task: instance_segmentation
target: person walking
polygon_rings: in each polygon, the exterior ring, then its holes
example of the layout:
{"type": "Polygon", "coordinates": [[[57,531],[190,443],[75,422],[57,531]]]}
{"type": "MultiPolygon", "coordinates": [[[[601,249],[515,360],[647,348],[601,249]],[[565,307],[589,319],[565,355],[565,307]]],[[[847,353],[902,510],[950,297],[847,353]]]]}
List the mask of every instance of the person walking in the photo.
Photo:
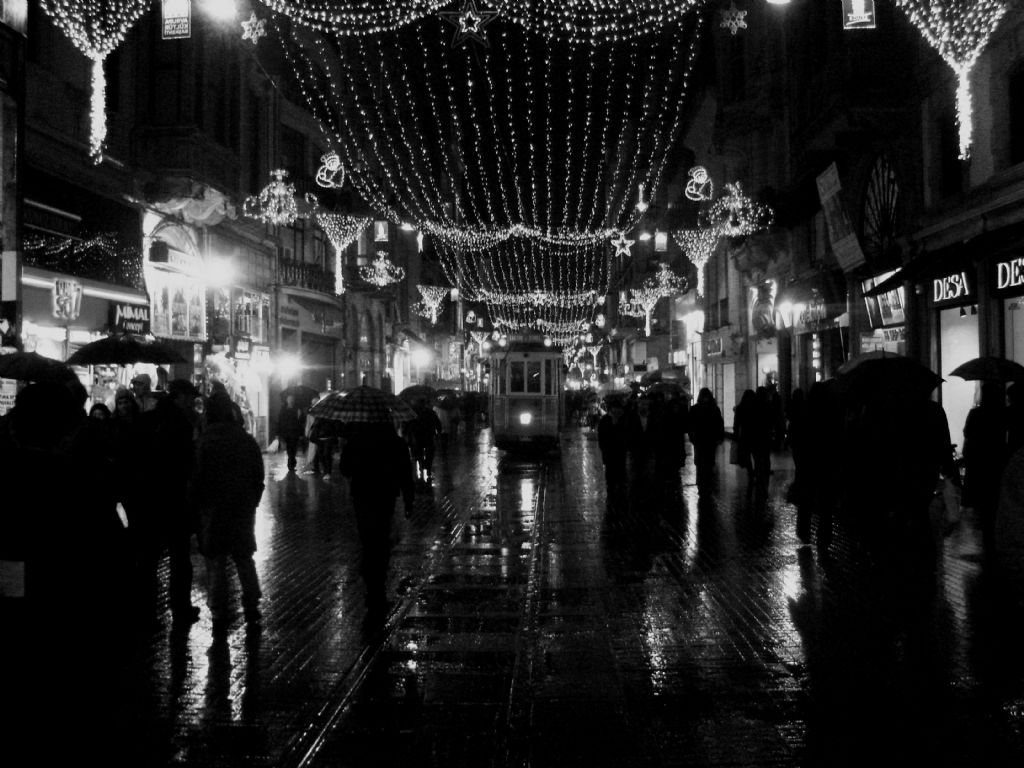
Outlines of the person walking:
{"type": "Polygon", "coordinates": [[[996,507],[999,497],[1001,476],[1007,459],[1007,425],[1004,385],[998,381],[984,381],[981,386],[981,402],[969,411],[963,430],[964,483],[962,505],[975,509],[980,521],[983,537],[983,549],[987,556],[993,553],[993,538],[996,507]]]}
{"type": "Polygon", "coordinates": [[[630,458],[630,473],[632,486],[638,490],[649,484],[654,475],[652,466],[655,454],[658,431],[655,418],[652,412],[652,401],[643,395],[635,400],[635,410],[627,416],[626,435],[626,443],[630,458]]]}
{"type": "Polygon", "coordinates": [[[277,434],[280,441],[284,443],[287,454],[287,467],[290,472],[295,471],[297,464],[297,452],[299,439],[303,436],[305,428],[305,415],[302,409],[297,406],[294,395],[289,394],[278,413],[277,428],[277,434]]]}
{"type": "Polygon", "coordinates": [[[421,399],[417,401],[414,407],[418,418],[408,426],[413,456],[415,457],[417,479],[429,485],[433,481],[432,469],[436,448],[436,438],[442,431],[442,424],[435,410],[429,406],[425,400],[421,399]]]}
{"type": "Polygon", "coordinates": [[[694,447],[694,463],[696,468],[698,485],[709,480],[714,469],[717,449],[724,439],[724,418],[710,389],[705,387],[700,390],[695,405],[690,409],[688,429],[689,438],[694,447]]]}
{"type": "Polygon", "coordinates": [[[131,390],[139,407],[140,412],[149,412],[155,409],[159,400],[157,396],[152,391],[152,377],[146,373],[140,373],[133,377],[130,382],[131,390]]]}
{"type": "Polygon", "coordinates": [[[412,514],[414,498],[412,468],[407,447],[390,422],[372,422],[349,425],[339,463],[341,474],[348,479],[361,547],[360,572],[364,581],[367,616],[371,621],[381,618],[387,613],[386,580],[391,551],[392,518],[394,514],[396,498],[402,495],[406,517],[412,514]]]}
{"type": "Polygon", "coordinates": [[[227,568],[228,559],[233,560],[241,588],[245,621],[251,625],[258,624],[261,618],[259,607],[261,592],[253,555],[256,551],[255,528],[255,512],[264,491],[264,471],[261,451],[254,438],[237,422],[230,398],[221,392],[210,397],[206,412],[207,425],[197,444],[195,470],[192,481],[191,502],[198,513],[200,550],[206,560],[208,604],[216,631],[224,629],[231,622],[227,568]]]}
{"type": "Polygon", "coordinates": [[[606,485],[609,491],[621,488],[626,480],[627,444],[627,426],[625,404],[620,398],[611,398],[608,403],[608,410],[601,418],[597,425],[598,442],[605,473],[606,485]]]}
{"type": "Polygon", "coordinates": [[[759,416],[759,410],[756,394],[753,390],[747,389],[743,394],[738,405],[734,409],[733,436],[737,445],[737,465],[745,469],[751,482],[755,480],[755,470],[754,457],[762,438],[762,421],[759,416]]]}

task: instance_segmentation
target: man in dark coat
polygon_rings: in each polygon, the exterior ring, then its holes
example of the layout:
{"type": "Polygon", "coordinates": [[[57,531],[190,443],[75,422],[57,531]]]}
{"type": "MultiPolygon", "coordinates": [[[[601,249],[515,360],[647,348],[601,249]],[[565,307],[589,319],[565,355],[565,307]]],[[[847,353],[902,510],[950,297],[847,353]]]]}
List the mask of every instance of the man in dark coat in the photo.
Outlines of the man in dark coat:
{"type": "Polygon", "coordinates": [[[297,406],[293,395],[288,395],[278,414],[277,433],[279,440],[285,444],[288,458],[287,465],[289,471],[295,471],[297,463],[296,455],[299,439],[304,435],[305,423],[305,413],[297,406]]]}
{"type": "Polygon", "coordinates": [[[340,473],[349,479],[352,500],[362,549],[360,567],[366,589],[367,618],[382,618],[387,608],[385,584],[391,549],[391,528],[396,498],[402,496],[407,517],[412,513],[414,497],[412,468],[406,443],[399,436],[390,422],[350,425],[340,460],[340,473]]]}
{"type": "Polygon", "coordinates": [[[207,426],[197,444],[195,472],[192,485],[192,502],[199,515],[200,529],[199,540],[200,550],[206,559],[208,579],[208,603],[216,630],[225,628],[231,619],[228,603],[227,562],[229,557],[234,562],[242,592],[242,603],[247,624],[256,624],[260,621],[259,602],[261,593],[253,556],[256,550],[255,531],[255,513],[264,489],[264,472],[262,454],[256,441],[236,421],[230,398],[221,392],[210,397],[207,409],[207,426]]]}
{"type": "Polygon", "coordinates": [[[611,398],[608,403],[608,411],[599,420],[597,428],[599,446],[605,470],[606,483],[609,490],[619,487],[626,481],[627,441],[627,424],[625,414],[625,405],[620,398],[611,398]]]}

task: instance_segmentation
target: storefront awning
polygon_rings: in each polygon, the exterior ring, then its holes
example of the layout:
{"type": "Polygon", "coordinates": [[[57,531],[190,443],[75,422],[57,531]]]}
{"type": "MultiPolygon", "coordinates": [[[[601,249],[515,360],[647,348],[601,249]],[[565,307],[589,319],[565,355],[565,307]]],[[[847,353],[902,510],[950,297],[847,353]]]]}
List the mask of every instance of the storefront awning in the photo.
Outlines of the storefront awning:
{"type": "Polygon", "coordinates": [[[973,263],[968,253],[960,247],[945,249],[938,253],[924,253],[914,258],[887,278],[863,293],[867,297],[873,297],[899,288],[904,282],[919,283],[973,268],[973,263]]]}

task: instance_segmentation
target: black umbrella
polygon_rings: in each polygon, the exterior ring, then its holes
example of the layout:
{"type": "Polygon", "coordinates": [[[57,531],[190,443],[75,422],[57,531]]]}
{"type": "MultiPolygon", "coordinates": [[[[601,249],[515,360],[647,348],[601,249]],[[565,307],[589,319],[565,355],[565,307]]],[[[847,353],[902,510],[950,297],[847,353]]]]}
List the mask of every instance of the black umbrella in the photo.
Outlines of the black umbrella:
{"type": "Polygon", "coordinates": [[[893,391],[927,394],[937,387],[943,380],[940,376],[917,360],[899,355],[879,352],[862,355],[853,358],[838,369],[837,373],[847,392],[858,397],[875,397],[893,391]]]}
{"type": "Polygon", "coordinates": [[[995,381],[1002,382],[1024,380],[1024,366],[1008,359],[991,356],[983,356],[968,361],[955,368],[948,374],[967,380],[995,381]]]}
{"type": "Polygon", "coordinates": [[[138,363],[159,364],[184,364],[190,362],[172,347],[159,341],[150,341],[127,335],[111,336],[86,344],[73,354],[68,360],[68,365],[91,365],[114,364],[125,366],[138,363]]]}
{"type": "Polygon", "coordinates": [[[14,352],[8,354],[0,355],[0,378],[37,382],[42,381],[58,381],[76,377],[75,373],[64,363],[41,355],[35,352],[14,352]]]}
{"type": "Polygon", "coordinates": [[[308,408],[314,400],[319,399],[320,395],[319,391],[312,387],[300,384],[298,385],[293,385],[283,390],[280,394],[281,403],[284,403],[289,395],[295,397],[295,404],[300,407],[308,408]]]}
{"type": "Polygon", "coordinates": [[[414,402],[420,400],[432,401],[436,399],[438,394],[436,389],[428,385],[420,384],[416,384],[405,388],[399,393],[399,397],[409,402],[414,402]]]}

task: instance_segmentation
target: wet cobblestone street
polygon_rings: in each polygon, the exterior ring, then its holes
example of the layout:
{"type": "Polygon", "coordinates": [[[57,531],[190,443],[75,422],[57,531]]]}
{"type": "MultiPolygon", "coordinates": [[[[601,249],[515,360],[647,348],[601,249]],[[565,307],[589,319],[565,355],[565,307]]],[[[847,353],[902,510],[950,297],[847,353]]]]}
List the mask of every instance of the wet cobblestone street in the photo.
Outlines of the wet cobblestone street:
{"type": "Polygon", "coordinates": [[[381,626],[365,622],[354,522],[343,478],[285,473],[283,453],[267,456],[268,482],[257,524],[257,563],[264,592],[262,629],[247,629],[239,618],[226,636],[214,636],[206,609],[200,557],[193,600],[205,608],[197,625],[173,629],[166,614],[140,637],[124,719],[131,724],[134,766],[667,766],[1024,765],[1024,692],[1020,630],[1003,621],[982,567],[978,536],[969,517],[945,540],[937,595],[923,607],[886,579],[839,520],[829,546],[803,546],[796,535],[796,509],[784,499],[793,474],[787,456],[778,456],[767,493],[754,492],[721,454],[714,487],[696,487],[690,458],[676,488],[641,487],[609,501],[594,436],[584,429],[565,432],[560,453],[522,458],[497,453],[486,430],[466,434],[436,459],[435,487],[419,489],[414,517],[402,522],[392,561],[391,612],[381,626]]]}

